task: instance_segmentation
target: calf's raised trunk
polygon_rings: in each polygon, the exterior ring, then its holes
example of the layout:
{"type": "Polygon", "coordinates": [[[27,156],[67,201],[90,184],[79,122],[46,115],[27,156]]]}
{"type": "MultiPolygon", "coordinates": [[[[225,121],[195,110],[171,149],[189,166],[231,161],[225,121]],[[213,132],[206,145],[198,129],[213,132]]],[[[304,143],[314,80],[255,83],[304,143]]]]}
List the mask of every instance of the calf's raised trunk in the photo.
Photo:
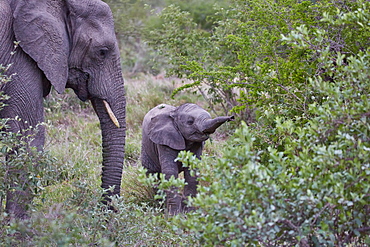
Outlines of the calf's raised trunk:
{"type": "Polygon", "coordinates": [[[211,134],[215,132],[218,127],[222,125],[222,124],[226,122],[231,121],[234,119],[234,116],[228,117],[230,116],[220,116],[222,117],[217,117],[213,119],[209,119],[204,122],[202,126],[201,131],[204,133],[211,134]]]}

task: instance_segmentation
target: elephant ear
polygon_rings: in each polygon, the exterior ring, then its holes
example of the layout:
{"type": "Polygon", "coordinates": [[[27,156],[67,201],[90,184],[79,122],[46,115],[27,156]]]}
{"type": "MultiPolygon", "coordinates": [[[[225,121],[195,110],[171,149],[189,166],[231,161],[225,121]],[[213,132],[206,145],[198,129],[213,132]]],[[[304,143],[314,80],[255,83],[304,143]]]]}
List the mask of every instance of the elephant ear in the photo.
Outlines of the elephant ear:
{"type": "Polygon", "coordinates": [[[14,20],[13,26],[16,39],[19,43],[20,47],[36,62],[38,66],[44,73],[46,77],[54,87],[59,94],[64,91],[68,76],[68,64],[69,44],[66,23],[66,8],[64,1],[32,0],[25,0],[23,1],[17,1],[13,14],[14,20]]]}
{"type": "Polygon", "coordinates": [[[186,145],[185,144],[185,139],[179,131],[174,124],[174,119],[170,115],[166,114],[161,114],[152,118],[149,124],[149,131],[148,133],[150,140],[157,144],[162,145],[168,146],[173,149],[178,150],[185,150],[186,145]]]}

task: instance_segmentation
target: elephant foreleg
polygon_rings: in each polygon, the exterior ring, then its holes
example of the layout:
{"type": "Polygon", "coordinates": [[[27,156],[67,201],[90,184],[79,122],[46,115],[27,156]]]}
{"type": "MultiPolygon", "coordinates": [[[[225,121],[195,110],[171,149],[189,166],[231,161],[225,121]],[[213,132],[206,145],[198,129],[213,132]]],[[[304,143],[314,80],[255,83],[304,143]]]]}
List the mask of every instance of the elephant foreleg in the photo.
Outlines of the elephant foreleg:
{"type": "Polygon", "coordinates": [[[191,172],[188,167],[184,168],[184,174],[185,180],[187,184],[185,185],[184,192],[185,199],[182,202],[182,209],[184,212],[188,212],[194,209],[193,207],[189,207],[186,200],[189,196],[192,197],[193,197],[196,195],[197,191],[197,186],[198,184],[197,177],[194,173],[194,176],[191,175],[191,172]]]}
{"type": "MultiPolygon", "coordinates": [[[[198,184],[197,177],[194,173],[194,176],[191,175],[191,171],[186,167],[184,170],[184,177],[187,184],[185,186],[184,190],[184,194],[186,197],[190,196],[192,197],[196,195],[197,191],[197,186],[198,184]]],[[[195,174],[195,171],[194,172],[195,174]]]]}
{"type": "MultiPolygon", "coordinates": [[[[184,212],[188,212],[195,209],[193,207],[189,207],[187,202],[187,198],[189,197],[193,197],[196,195],[197,191],[198,181],[198,177],[195,173],[197,172],[194,169],[194,174],[192,174],[192,169],[191,171],[189,167],[184,167],[183,169],[184,173],[184,177],[187,184],[185,185],[184,192],[184,199],[182,202],[182,209],[184,212]]],[[[201,157],[202,151],[204,143],[202,142],[200,143],[194,143],[190,149],[189,151],[193,153],[199,160],[201,157]]]]}
{"type": "MultiPolygon", "coordinates": [[[[10,119],[7,123],[8,127],[7,132],[21,133],[22,137],[21,148],[12,151],[17,151],[17,153],[27,153],[31,151],[30,147],[35,147],[41,152],[44,143],[45,129],[44,125],[39,125],[44,121],[42,72],[36,69],[36,64],[27,56],[19,50],[16,54],[24,69],[20,71],[10,71],[9,73],[18,72],[12,78],[13,80],[5,84],[2,89],[10,98],[6,101],[6,105],[0,112],[0,118],[6,118],[10,119]]],[[[29,162],[22,164],[20,160],[12,160],[15,152],[7,157],[7,178],[8,186],[6,205],[6,212],[19,218],[26,218],[26,210],[34,197],[30,187],[30,183],[28,173],[28,166],[36,166],[37,161],[29,162]]],[[[18,67],[15,62],[10,69],[18,67]]]]}
{"type": "MultiPolygon", "coordinates": [[[[178,151],[165,146],[160,145],[158,148],[158,152],[159,158],[161,165],[161,171],[165,176],[165,180],[170,180],[171,177],[178,178],[179,170],[176,160],[178,153],[178,151]]],[[[170,189],[166,190],[166,205],[169,215],[173,215],[177,214],[181,212],[181,207],[182,197],[179,193],[178,188],[173,185],[170,189]]]]}

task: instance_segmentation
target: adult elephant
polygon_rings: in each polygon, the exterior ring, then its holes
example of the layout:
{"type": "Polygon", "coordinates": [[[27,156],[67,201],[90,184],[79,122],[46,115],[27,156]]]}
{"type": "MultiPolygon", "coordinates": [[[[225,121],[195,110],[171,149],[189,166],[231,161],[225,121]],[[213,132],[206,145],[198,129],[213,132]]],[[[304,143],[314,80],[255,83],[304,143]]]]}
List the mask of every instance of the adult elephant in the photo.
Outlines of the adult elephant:
{"type": "MultiPolygon", "coordinates": [[[[10,97],[6,102],[7,106],[0,112],[0,117],[14,119],[17,115],[22,121],[9,121],[9,130],[13,132],[22,131],[36,126],[44,121],[43,97],[49,94],[52,86],[60,94],[67,88],[72,88],[79,98],[83,101],[90,100],[99,118],[102,132],[103,167],[102,176],[102,188],[107,189],[114,185],[114,190],[105,195],[119,194],[124,156],[125,124],[125,101],[124,84],[121,71],[119,50],[114,31],[114,25],[111,11],[107,4],[99,0],[0,0],[0,64],[12,66],[4,73],[12,76],[12,80],[0,88],[10,97]],[[18,47],[14,48],[15,42],[19,43],[18,47]]],[[[8,192],[6,208],[9,213],[18,217],[23,217],[30,199],[30,193],[26,191],[8,192]]],[[[44,142],[44,128],[39,126],[31,145],[42,149],[44,142]]]]}

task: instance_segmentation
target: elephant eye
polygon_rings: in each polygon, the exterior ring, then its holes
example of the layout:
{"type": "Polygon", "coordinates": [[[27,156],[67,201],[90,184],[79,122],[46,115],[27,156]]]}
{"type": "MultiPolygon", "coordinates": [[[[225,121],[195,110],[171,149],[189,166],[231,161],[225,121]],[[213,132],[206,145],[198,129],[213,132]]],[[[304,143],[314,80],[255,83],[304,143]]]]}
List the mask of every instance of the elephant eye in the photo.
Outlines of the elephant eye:
{"type": "Polygon", "coordinates": [[[186,125],[193,125],[194,123],[194,118],[189,118],[186,123],[188,124],[186,125]]]}
{"type": "Polygon", "coordinates": [[[101,48],[99,51],[99,56],[102,58],[106,58],[108,54],[109,50],[108,48],[104,47],[105,48],[101,48]]]}

